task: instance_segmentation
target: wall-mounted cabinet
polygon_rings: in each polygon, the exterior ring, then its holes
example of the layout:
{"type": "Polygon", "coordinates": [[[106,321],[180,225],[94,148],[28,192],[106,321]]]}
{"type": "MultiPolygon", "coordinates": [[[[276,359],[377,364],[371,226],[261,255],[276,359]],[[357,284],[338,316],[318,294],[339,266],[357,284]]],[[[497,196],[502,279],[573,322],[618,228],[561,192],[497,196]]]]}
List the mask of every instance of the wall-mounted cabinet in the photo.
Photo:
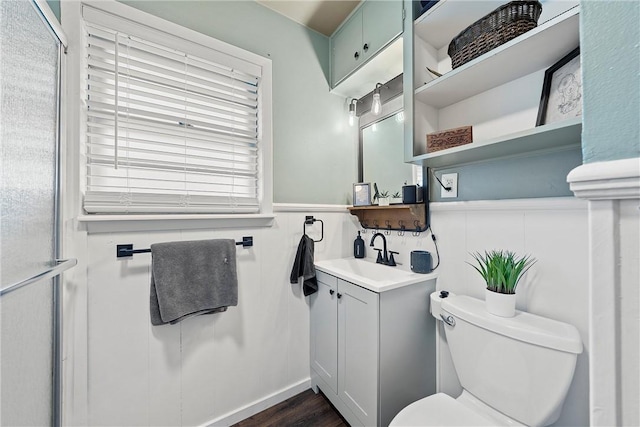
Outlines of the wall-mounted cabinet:
{"type": "Polygon", "coordinates": [[[359,78],[360,82],[367,80],[367,92],[360,90],[356,93],[349,93],[348,96],[359,97],[371,91],[377,81],[386,81],[402,72],[402,46],[395,45],[386,55],[380,56],[383,50],[398,38],[402,34],[403,20],[403,5],[401,1],[386,1],[367,0],[349,17],[331,37],[331,87],[335,89],[344,83],[348,86],[347,78],[377,57],[381,64],[367,67],[369,71],[359,78]],[[393,75],[377,75],[396,59],[400,54],[400,62],[394,67],[400,70],[392,71],[393,75]]]}
{"type": "Polygon", "coordinates": [[[413,23],[413,46],[408,46],[413,56],[412,80],[414,91],[412,108],[414,119],[410,137],[406,138],[405,160],[422,163],[428,167],[440,168],[460,164],[552,149],[562,149],[580,145],[581,122],[579,118],[537,127],[536,122],[545,70],[551,66],[579,45],[579,7],[576,1],[551,0],[543,3],[543,10],[537,27],[453,70],[447,51],[450,41],[463,29],[501,5],[505,1],[463,1],[441,0],[413,23]],[[427,152],[426,134],[469,125],[473,126],[473,143],[432,153],[427,152]],[[439,77],[430,72],[427,67],[443,75],[439,77]]]}

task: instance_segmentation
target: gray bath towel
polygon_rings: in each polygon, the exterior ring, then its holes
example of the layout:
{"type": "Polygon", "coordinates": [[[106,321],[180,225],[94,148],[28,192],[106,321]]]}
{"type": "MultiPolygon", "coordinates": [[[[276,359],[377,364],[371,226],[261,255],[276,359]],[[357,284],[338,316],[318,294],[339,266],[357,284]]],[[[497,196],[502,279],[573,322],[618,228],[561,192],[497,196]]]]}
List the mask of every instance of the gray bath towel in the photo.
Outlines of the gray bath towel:
{"type": "Polygon", "coordinates": [[[150,294],[150,312],[152,325],[173,324],[194,315],[225,311],[228,306],[236,306],[238,301],[235,241],[230,239],[220,239],[216,240],[207,240],[161,243],[151,245],[152,263],[150,294]]]}
{"type": "Polygon", "coordinates": [[[304,233],[299,243],[296,255],[290,276],[290,283],[297,284],[299,276],[303,278],[303,294],[307,296],[317,292],[318,288],[315,271],[314,258],[314,241],[304,233]]]}

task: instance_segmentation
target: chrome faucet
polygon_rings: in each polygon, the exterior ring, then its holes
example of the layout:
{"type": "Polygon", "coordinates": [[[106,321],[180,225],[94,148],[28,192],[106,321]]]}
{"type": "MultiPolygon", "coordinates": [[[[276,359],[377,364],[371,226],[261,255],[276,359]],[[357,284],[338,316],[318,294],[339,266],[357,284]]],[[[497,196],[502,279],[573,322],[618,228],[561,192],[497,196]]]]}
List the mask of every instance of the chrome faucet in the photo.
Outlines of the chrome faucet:
{"type": "Polygon", "coordinates": [[[390,266],[396,266],[396,263],[394,259],[393,254],[397,254],[397,252],[387,251],[387,242],[385,236],[381,233],[378,232],[373,235],[370,244],[371,247],[378,251],[378,254],[376,262],[382,264],[390,266]],[[374,247],[374,242],[377,236],[382,237],[383,243],[383,249],[381,250],[374,247]]]}

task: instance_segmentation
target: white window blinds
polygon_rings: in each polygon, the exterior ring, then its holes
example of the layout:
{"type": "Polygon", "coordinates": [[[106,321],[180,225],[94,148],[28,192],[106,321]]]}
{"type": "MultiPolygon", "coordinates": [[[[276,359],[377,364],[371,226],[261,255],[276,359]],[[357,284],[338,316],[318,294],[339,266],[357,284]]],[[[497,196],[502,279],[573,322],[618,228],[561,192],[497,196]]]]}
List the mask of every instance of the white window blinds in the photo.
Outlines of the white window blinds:
{"type": "MultiPolygon", "coordinates": [[[[86,187],[84,205],[86,212],[94,213],[250,213],[259,211],[259,167],[260,67],[248,67],[244,70],[235,66],[239,60],[215,51],[206,59],[174,48],[181,40],[174,40],[166,46],[126,32],[85,20],[86,40],[86,187]]],[[[162,38],[171,39],[172,35],[162,34],[162,38]]]]}

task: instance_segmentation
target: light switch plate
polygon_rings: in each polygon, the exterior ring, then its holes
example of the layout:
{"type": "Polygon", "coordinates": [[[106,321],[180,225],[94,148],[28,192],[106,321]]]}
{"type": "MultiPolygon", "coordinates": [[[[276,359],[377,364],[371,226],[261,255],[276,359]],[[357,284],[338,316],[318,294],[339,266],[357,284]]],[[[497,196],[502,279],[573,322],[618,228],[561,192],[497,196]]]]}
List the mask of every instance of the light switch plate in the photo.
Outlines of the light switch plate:
{"type": "Polygon", "coordinates": [[[451,173],[449,174],[442,174],[441,179],[442,184],[446,187],[450,187],[450,190],[448,191],[441,187],[441,198],[458,198],[458,173],[451,173]]]}

